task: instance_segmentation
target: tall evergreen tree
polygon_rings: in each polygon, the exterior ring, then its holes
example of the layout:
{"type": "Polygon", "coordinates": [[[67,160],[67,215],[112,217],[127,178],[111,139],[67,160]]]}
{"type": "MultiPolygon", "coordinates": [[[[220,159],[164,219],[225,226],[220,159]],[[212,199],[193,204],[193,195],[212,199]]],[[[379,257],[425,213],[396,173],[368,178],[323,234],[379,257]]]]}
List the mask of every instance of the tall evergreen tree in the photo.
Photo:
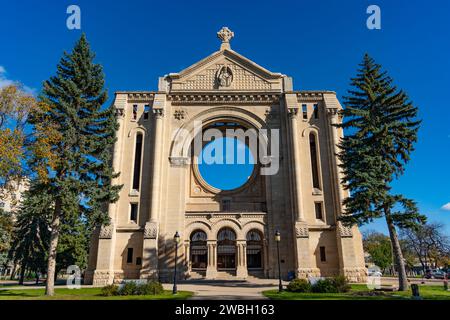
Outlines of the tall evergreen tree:
{"type": "Polygon", "coordinates": [[[20,266],[20,274],[19,283],[23,284],[24,277],[27,270],[30,271],[44,273],[48,247],[48,242],[50,235],[48,228],[49,224],[49,218],[52,212],[52,206],[51,199],[38,185],[32,185],[30,189],[24,195],[24,200],[16,216],[16,220],[14,228],[14,232],[10,250],[8,256],[9,260],[20,266]]]}
{"type": "Polygon", "coordinates": [[[341,219],[344,224],[366,224],[377,218],[384,217],[386,221],[392,245],[395,263],[399,278],[399,290],[407,290],[407,281],[404,262],[396,228],[413,227],[424,222],[426,218],[419,214],[415,202],[399,194],[392,194],[391,182],[403,173],[405,164],[409,161],[411,153],[414,149],[420,122],[417,118],[418,109],[409,100],[407,94],[393,85],[393,81],[371,57],[366,54],[355,78],[351,80],[352,89],[348,91],[348,95],[345,99],[345,108],[342,113],[345,121],[339,126],[348,130],[348,134],[341,140],[339,157],[343,171],[343,184],[350,192],[350,196],[344,200],[345,212],[341,219]]]}
{"type": "Polygon", "coordinates": [[[94,63],[94,55],[83,33],[70,54],[65,52],[57,67],[56,75],[45,82],[38,109],[30,117],[30,122],[35,125],[35,136],[33,165],[41,180],[47,184],[48,192],[54,200],[54,208],[50,223],[51,235],[49,244],[46,295],[54,295],[54,280],[58,242],[62,228],[61,224],[71,220],[73,216],[83,217],[91,227],[109,222],[105,204],[117,200],[120,186],[111,186],[111,180],[118,175],[113,172],[111,164],[112,148],[116,138],[115,134],[118,127],[113,106],[102,108],[107,99],[107,94],[104,88],[104,77],[101,65],[94,63]]]}
{"type": "Polygon", "coordinates": [[[12,214],[3,210],[4,209],[0,208],[0,267],[6,268],[8,263],[8,251],[10,247],[11,240],[13,232],[13,221],[12,214]]]}

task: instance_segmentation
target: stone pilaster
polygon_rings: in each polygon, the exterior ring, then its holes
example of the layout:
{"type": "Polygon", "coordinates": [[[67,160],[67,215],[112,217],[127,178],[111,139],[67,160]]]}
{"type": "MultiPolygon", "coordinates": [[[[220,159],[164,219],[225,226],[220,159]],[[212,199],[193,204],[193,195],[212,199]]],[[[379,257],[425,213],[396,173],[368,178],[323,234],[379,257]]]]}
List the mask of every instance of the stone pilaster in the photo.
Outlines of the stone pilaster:
{"type": "Polygon", "coordinates": [[[147,222],[144,229],[143,243],[143,247],[142,268],[140,274],[140,279],[156,279],[158,275],[158,262],[157,239],[157,226],[156,222],[147,222]]]}
{"type": "Polygon", "coordinates": [[[236,274],[237,278],[246,279],[248,275],[247,265],[246,252],[246,241],[244,240],[238,240],[236,245],[237,249],[237,257],[236,274]]]}
{"type": "Polygon", "coordinates": [[[292,143],[292,156],[294,184],[294,200],[295,220],[298,222],[305,221],[303,209],[302,198],[301,181],[301,162],[299,156],[299,143],[298,138],[299,134],[298,129],[298,108],[289,106],[288,111],[289,116],[290,120],[292,143]]]}
{"type": "Polygon", "coordinates": [[[329,132],[330,148],[332,151],[332,166],[335,193],[336,234],[339,257],[339,269],[341,274],[347,276],[350,281],[359,282],[365,281],[367,272],[365,267],[361,236],[357,226],[349,227],[343,225],[338,219],[344,211],[343,201],[346,195],[342,183],[342,171],[339,158],[335,155],[339,153],[338,144],[343,132],[339,132],[336,124],[341,122],[339,115],[340,105],[335,95],[328,94],[324,94],[324,99],[327,109],[327,114],[329,122],[329,132]]]}
{"type": "MultiPolygon", "coordinates": [[[[110,203],[108,207],[108,213],[110,220],[110,225],[102,226],[100,230],[98,244],[98,251],[93,253],[97,255],[96,266],[90,266],[88,272],[89,276],[86,282],[87,284],[91,282],[95,285],[103,285],[112,284],[114,280],[114,260],[116,241],[116,234],[115,227],[117,219],[118,209],[118,202],[110,203]]],[[[118,138],[114,145],[112,166],[116,173],[121,171],[121,158],[123,147],[124,136],[125,128],[124,130],[125,108],[127,99],[125,95],[118,95],[116,98],[116,102],[115,106],[116,110],[116,117],[119,127],[117,134],[118,138]]],[[[120,177],[116,177],[110,182],[114,185],[120,184],[120,177]]]]}
{"type": "Polygon", "coordinates": [[[207,263],[206,278],[209,279],[215,279],[217,275],[217,242],[214,240],[208,240],[207,243],[207,248],[208,250],[207,255],[207,259],[208,265],[207,263]]]}
{"type": "Polygon", "coordinates": [[[97,264],[96,268],[93,274],[93,285],[103,285],[112,284],[114,279],[114,255],[113,257],[114,252],[115,238],[116,234],[114,224],[112,223],[106,226],[102,226],[100,230],[99,237],[97,264]]]}
{"type": "Polygon", "coordinates": [[[142,267],[140,277],[143,278],[156,278],[158,275],[158,245],[159,223],[160,196],[161,186],[161,167],[163,147],[163,122],[165,111],[166,96],[163,94],[156,94],[155,96],[152,110],[154,115],[154,127],[153,160],[152,183],[150,189],[150,195],[151,203],[149,217],[149,221],[146,223],[144,233],[142,267]]]}

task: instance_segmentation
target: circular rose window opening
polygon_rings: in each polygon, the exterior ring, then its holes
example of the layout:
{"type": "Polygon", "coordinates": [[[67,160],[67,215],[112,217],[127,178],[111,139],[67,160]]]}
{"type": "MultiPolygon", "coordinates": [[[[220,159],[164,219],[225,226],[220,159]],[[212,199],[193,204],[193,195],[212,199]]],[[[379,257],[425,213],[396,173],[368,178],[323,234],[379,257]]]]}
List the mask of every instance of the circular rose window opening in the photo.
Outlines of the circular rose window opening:
{"type": "Polygon", "coordinates": [[[211,186],[221,190],[231,190],[236,189],[244,185],[250,178],[253,172],[255,163],[253,155],[249,147],[243,142],[236,138],[219,138],[210,142],[204,146],[198,158],[198,169],[204,181],[211,186]]]}

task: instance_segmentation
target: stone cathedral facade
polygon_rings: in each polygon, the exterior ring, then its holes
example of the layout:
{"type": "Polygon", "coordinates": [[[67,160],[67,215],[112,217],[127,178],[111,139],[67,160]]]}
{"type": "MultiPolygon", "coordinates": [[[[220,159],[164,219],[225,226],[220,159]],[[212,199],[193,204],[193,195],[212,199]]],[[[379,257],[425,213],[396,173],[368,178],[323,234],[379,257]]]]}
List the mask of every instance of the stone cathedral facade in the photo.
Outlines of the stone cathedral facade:
{"type": "MultiPolygon", "coordinates": [[[[114,149],[113,166],[120,175],[114,183],[123,185],[119,201],[110,205],[108,209],[111,222],[93,235],[88,268],[85,274],[85,282],[100,285],[131,279],[155,278],[168,282],[173,276],[175,260],[175,247],[174,234],[178,231],[181,238],[176,256],[179,278],[242,279],[250,277],[276,278],[278,274],[277,245],[274,239],[275,230],[279,230],[282,239],[279,244],[282,276],[294,275],[301,277],[343,274],[353,281],[362,281],[366,278],[361,235],[357,227],[348,228],[336,221],[342,211],[342,201],[347,194],[340,183],[336,144],[343,133],[333,125],[341,121],[338,111],[342,108],[333,91],[297,91],[293,89],[292,78],[282,74],[269,71],[231,49],[230,42],[234,35],[227,27],[217,33],[222,42],[220,49],[202,60],[178,73],[172,73],[160,78],[158,91],[117,92],[114,102],[120,127],[114,149]],[[256,164],[253,173],[241,187],[231,190],[220,190],[209,184],[202,177],[191,153],[196,121],[202,125],[202,130],[211,127],[222,129],[231,126],[247,129],[277,129],[279,133],[279,154],[271,154],[268,162],[256,164]],[[262,175],[260,169],[272,161],[276,161],[279,168],[275,174],[262,175]]],[[[266,148],[271,149],[270,143],[266,140],[266,148]]]]}

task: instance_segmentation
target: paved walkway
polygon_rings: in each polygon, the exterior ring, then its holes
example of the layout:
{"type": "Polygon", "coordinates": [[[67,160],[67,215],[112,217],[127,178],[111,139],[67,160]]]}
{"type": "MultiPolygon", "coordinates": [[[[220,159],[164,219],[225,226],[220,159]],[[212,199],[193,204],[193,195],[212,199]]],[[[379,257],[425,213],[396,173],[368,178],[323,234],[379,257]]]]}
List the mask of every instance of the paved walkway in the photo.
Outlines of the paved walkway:
{"type": "MultiPolygon", "coordinates": [[[[195,300],[255,300],[268,299],[262,295],[262,291],[274,289],[278,289],[278,281],[275,279],[253,279],[248,281],[240,280],[197,280],[183,281],[177,285],[178,290],[194,291],[194,296],[190,299],[195,300]]],[[[172,284],[164,284],[164,288],[169,290],[172,289],[172,284]]],[[[283,282],[284,287],[288,282],[283,282]]]]}

